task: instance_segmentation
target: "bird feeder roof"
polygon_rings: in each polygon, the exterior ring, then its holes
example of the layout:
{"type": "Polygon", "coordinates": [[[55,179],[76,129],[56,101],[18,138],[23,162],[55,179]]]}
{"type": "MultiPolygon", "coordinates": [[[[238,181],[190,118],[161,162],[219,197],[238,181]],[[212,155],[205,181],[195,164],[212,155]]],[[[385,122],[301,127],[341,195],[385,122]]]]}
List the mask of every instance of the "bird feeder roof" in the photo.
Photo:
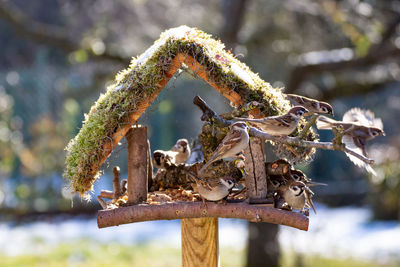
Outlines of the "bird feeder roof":
{"type": "Polygon", "coordinates": [[[67,153],[64,177],[70,181],[72,191],[78,192],[83,196],[91,190],[94,182],[98,179],[101,166],[121,139],[140,116],[152,102],[176,71],[183,66],[191,69],[199,76],[230,100],[232,106],[237,106],[252,101],[257,101],[266,108],[262,111],[266,115],[276,115],[287,111],[290,106],[280,88],[274,88],[268,83],[264,81],[245,64],[241,62],[233,55],[224,49],[224,45],[201,30],[184,26],[164,31],[156,42],[140,56],[132,59],[129,67],[116,75],[115,82],[107,88],[106,92],[100,96],[91,108],[89,114],[85,114],[85,119],[79,132],[69,143],[66,148],[67,153]]]}

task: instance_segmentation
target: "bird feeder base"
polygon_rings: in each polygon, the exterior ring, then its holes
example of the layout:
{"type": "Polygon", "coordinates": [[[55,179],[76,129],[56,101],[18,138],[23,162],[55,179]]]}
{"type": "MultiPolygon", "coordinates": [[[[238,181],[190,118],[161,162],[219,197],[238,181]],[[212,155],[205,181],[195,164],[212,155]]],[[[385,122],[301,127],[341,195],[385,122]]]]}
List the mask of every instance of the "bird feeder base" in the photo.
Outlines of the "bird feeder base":
{"type": "Polygon", "coordinates": [[[200,200],[195,202],[174,202],[158,204],[140,204],[112,209],[100,210],[97,217],[98,227],[102,228],[137,222],[160,220],[167,220],[208,217],[219,218],[229,218],[244,219],[253,222],[265,222],[284,225],[307,231],[309,223],[308,217],[301,213],[274,208],[272,204],[250,204],[246,202],[220,204],[212,202],[207,202],[205,206],[200,200]]]}

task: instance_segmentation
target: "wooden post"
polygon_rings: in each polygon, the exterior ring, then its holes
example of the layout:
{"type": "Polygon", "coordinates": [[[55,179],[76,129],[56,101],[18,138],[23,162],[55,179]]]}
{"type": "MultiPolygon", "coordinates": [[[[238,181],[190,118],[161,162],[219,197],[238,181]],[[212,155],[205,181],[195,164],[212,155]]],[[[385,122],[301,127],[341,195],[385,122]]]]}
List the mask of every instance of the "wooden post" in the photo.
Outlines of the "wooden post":
{"type": "Polygon", "coordinates": [[[147,171],[148,179],[148,190],[150,189],[153,183],[153,167],[152,158],[150,142],[151,141],[147,140],[147,163],[148,167],[147,171]]]}
{"type": "Polygon", "coordinates": [[[134,127],[130,129],[126,135],[126,138],[128,142],[128,184],[127,188],[128,196],[128,205],[136,204],[147,201],[148,183],[148,156],[147,127],[134,127]]]}
{"type": "Polygon", "coordinates": [[[181,222],[182,248],[182,267],[202,267],[204,266],[215,267],[219,266],[219,256],[218,233],[218,218],[195,218],[191,219],[182,219],[181,222]]]}
{"type": "Polygon", "coordinates": [[[249,198],[260,199],[265,199],[267,195],[267,184],[266,175],[265,160],[264,145],[264,141],[258,138],[252,138],[249,143],[249,146],[245,149],[244,153],[246,158],[245,169],[247,173],[246,182],[247,193],[249,198]]]}

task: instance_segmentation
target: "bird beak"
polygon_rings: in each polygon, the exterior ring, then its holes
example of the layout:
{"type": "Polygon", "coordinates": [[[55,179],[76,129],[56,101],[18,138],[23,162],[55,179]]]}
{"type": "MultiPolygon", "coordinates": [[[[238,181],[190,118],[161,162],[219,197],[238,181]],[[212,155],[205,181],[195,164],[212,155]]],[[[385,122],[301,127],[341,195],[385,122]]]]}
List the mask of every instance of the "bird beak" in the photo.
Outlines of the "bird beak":
{"type": "Polygon", "coordinates": [[[294,182],[290,185],[294,185],[303,187],[306,185],[302,182],[294,182]]]}

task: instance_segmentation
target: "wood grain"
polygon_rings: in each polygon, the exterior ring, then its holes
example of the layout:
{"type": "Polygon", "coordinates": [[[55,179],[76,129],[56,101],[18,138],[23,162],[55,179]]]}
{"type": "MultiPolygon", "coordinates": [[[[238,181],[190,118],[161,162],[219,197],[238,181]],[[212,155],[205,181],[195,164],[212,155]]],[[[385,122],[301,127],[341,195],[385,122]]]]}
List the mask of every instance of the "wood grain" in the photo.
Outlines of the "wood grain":
{"type": "Polygon", "coordinates": [[[258,138],[252,138],[249,143],[249,145],[244,152],[246,159],[245,169],[248,175],[246,177],[246,183],[247,193],[249,198],[254,198],[265,199],[267,196],[267,184],[266,175],[265,160],[264,145],[264,141],[258,138]]]}
{"type": "Polygon", "coordinates": [[[215,267],[219,265],[218,230],[218,218],[193,218],[191,219],[182,219],[181,222],[182,248],[182,267],[201,267],[205,266],[210,267],[215,267]]]}
{"type": "Polygon", "coordinates": [[[127,186],[128,198],[128,204],[136,204],[141,203],[147,201],[148,183],[148,154],[147,131],[147,127],[135,127],[130,129],[126,136],[128,143],[128,182],[127,186]]]}

